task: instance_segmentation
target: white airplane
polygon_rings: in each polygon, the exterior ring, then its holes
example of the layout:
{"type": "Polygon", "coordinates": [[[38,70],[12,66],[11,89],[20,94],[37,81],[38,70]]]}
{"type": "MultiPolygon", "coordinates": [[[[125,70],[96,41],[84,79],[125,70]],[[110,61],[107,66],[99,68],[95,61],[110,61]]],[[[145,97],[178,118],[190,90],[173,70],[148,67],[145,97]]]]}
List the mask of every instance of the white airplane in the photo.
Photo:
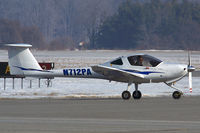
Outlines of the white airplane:
{"type": "Polygon", "coordinates": [[[27,77],[48,78],[60,77],[87,78],[92,78],[103,79],[111,81],[123,82],[128,83],[127,89],[122,94],[122,98],[126,100],[131,98],[131,94],[129,90],[131,85],[135,83],[135,90],[132,95],[134,99],[140,99],[142,95],[138,89],[138,85],[144,83],[156,83],[163,82],[175,90],[172,95],[174,99],[179,99],[183,93],[177,88],[174,85],[175,82],[181,79],[189,72],[189,88],[192,88],[192,73],[195,69],[190,62],[190,58],[188,55],[189,61],[189,65],[177,64],[172,64],[166,63],[156,58],[146,54],[139,54],[127,56],[123,56],[108,62],[94,66],[81,68],[69,68],[58,70],[44,70],[41,68],[29,49],[33,45],[27,44],[5,44],[4,46],[8,47],[9,64],[11,73],[13,75],[18,75],[27,77]]]}

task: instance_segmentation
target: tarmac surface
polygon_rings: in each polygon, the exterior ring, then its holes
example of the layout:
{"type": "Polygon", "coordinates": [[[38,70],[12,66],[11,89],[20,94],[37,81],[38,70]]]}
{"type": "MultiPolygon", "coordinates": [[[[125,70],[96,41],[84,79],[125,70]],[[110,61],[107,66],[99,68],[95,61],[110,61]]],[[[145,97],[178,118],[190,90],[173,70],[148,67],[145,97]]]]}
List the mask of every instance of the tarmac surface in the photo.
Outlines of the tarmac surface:
{"type": "Polygon", "coordinates": [[[0,99],[0,133],[200,133],[200,96],[197,97],[183,97],[179,100],[175,100],[170,97],[144,98],[140,100],[132,100],[125,101],[121,99],[40,99],[30,100],[25,99],[21,100],[11,99],[0,99]]]}

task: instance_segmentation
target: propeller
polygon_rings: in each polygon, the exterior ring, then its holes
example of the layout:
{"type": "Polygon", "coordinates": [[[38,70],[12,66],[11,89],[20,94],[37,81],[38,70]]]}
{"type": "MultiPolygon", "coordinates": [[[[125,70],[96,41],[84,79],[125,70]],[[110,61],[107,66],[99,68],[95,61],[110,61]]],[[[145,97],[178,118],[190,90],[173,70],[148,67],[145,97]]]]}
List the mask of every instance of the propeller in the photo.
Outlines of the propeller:
{"type": "Polygon", "coordinates": [[[192,91],[192,72],[195,71],[195,68],[192,66],[191,65],[190,52],[188,52],[188,72],[189,76],[188,74],[189,78],[189,89],[191,93],[192,91]]]}

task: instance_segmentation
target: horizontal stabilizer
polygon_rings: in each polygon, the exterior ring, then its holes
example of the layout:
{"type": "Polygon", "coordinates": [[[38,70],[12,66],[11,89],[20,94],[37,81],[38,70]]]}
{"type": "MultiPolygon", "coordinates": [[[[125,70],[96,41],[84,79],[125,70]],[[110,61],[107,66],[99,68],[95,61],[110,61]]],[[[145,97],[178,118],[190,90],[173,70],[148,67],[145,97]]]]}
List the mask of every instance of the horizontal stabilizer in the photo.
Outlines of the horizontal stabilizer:
{"type": "Polygon", "coordinates": [[[32,45],[28,44],[4,44],[1,46],[10,47],[15,47],[28,48],[32,47],[32,45]]]}

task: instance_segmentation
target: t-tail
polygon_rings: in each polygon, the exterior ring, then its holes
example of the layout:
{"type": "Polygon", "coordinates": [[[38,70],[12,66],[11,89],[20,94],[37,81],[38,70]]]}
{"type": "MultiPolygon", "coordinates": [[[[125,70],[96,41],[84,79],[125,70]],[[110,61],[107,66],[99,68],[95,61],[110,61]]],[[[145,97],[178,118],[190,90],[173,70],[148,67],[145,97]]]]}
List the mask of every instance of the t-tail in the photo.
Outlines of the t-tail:
{"type": "Polygon", "coordinates": [[[4,46],[8,47],[8,55],[9,59],[10,73],[13,75],[33,75],[31,74],[36,73],[42,71],[42,69],[38,63],[35,58],[30,51],[29,48],[33,46],[29,44],[5,44],[4,46]]]}

